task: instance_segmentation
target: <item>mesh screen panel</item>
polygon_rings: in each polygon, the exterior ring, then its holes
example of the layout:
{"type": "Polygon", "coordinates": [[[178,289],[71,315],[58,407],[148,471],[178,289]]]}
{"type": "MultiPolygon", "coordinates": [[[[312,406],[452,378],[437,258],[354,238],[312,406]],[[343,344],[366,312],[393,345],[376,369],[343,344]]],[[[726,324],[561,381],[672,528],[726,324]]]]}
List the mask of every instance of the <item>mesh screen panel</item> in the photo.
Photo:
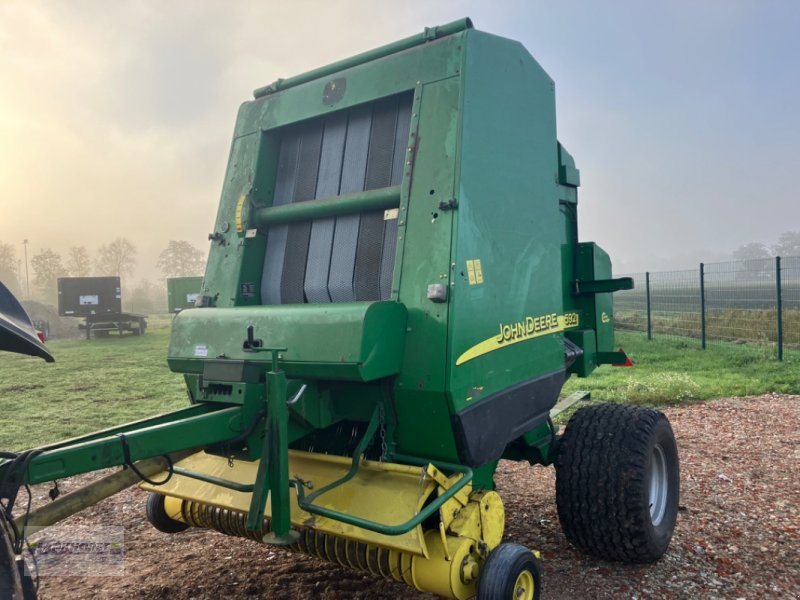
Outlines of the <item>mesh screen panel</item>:
{"type": "MultiPolygon", "coordinates": [[[[284,128],[282,132],[274,198],[276,205],[326,198],[396,185],[402,180],[403,162],[409,134],[412,94],[402,94],[284,128]]],[[[367,213],[292,223],[269,227],[262,282],[262,303],[267,304],[313,303],[387,299],[390,295],[396,247],[397,219],[384,220],[384,211],[372,211],[367,213]]]]}

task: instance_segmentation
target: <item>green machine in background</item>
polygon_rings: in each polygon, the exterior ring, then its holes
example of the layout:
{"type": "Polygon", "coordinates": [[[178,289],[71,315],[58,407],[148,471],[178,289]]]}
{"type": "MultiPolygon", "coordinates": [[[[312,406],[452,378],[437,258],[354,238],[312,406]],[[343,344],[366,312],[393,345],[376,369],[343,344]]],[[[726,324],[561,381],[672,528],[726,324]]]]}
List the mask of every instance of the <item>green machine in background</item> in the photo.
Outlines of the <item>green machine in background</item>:
{"type": "MultiPolygon", "coordinates": [[[[541,589],[537,558],[528,548],[502,540],[505,515],[492,478],[500,458],[556,465],[558,513],[566,536],[577,547],[604,558],[635,562],[655,561],[666,551],[675,521],[678,495],[678,459],[672,430],[661,412],[606,404],[579,409],[561,436],[550,418],[566,377],[589,375],[598,365],[624,362],[625,355],[614,351],[612,292],[632,287],[631,279],[613,279],[608,255],[592,242],[578,242],[577,214],[579,173],[572,158],[556,139],[554,82],[519,43],[478,31],[465,19],[260,89],[239,111],[206,271],[197,305],[175,316],[168,354],[169,368],[184,376],[192,404],[186,409],[58,444],[0,466],[7,498],[17,486],[169,454],[171,460],[162,476],[147,470],[148,518],[161,531],[177,533],[193,525],[273,543],[451,598],[537,598],[541,589]]],[[[49,524],[66,511],[34,512],[28,524],[49,524]]]]}
{"type": "Polygon", "coordinates": [[[203,278],[199,276],[197,277],[179,277],[167,278],[167,288],[168,308],[169,314],[175,314],[185,309],[194,307],[201,290],[203,278]]]}

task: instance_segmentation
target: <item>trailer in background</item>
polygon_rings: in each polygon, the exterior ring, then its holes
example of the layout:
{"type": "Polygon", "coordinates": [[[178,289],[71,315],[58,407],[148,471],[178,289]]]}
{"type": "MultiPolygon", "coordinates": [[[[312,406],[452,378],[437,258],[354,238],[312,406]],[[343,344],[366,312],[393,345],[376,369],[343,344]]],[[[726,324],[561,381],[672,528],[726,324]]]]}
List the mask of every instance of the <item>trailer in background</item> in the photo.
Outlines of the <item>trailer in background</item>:
{"type": "Polygon", "coordinates": [[[85,331],[87,340],[94,334],[96,338],[106,336],[113,332],[143,335],[147,326],[146,315],[122,312],[120,277],[71,277],[58,279],[58,310],[60,316],[84,318],[84,322],[78,327],[85,331]]]}
{"type": "Polygon", "coordinates": [[[168,309],[171,315],[188,308],[193,308],[197,299],[200,295],[203,281],[203,277],[199,276],[193,277],[181,277],[167,278],[168,309]]]}

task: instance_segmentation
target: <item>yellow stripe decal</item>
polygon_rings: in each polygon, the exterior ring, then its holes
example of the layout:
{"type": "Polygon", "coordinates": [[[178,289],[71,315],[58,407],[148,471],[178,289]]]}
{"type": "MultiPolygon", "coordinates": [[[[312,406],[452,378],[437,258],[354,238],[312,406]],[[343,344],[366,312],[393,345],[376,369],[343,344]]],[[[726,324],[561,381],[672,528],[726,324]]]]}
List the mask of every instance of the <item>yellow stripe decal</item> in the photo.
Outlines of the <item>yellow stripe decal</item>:
{"type": "Polygon", "coordinates": [[[235,213],[235,217],[236,229],[237,233],[241,233],[244,231],[243,216],[243,210],[244,204],[246,200],[246,196],[242,195],[239,199],[236,206],[235,213]]]}
{"type": "Polygon", "coordinates": [[[535,317],[527,316],[521,321],[509,324],[500,324],[498,333],[491,337],[473,346],[459,356],[456,362],[456,367],[475,358],[517,343],[560,332],[570,328],[579,327],[579,314],[575,312],[560,315],[554,313],[535,317]]]}

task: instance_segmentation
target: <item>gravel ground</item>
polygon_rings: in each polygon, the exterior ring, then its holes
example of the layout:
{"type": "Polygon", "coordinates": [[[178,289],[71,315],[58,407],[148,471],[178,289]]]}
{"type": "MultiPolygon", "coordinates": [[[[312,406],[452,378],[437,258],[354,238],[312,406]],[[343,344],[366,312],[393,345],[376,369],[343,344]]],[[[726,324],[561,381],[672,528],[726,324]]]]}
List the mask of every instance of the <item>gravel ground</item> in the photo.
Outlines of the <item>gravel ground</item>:
{"type": "MultiPolygon", "coordinates": [[[[682,494],[677,528],[667,556],[652,566],[627,566],[588,558],[569,546],[560,530],[554,502],[554,470],[502,461],[496,480],[506,506],[506,541],[518,542],[543,552],[543,599],[610,598],[800,598],[800,480],[797,461],[800,457],[800,396],[770,395],[759,397],[733,398],[674,407],[666,409],[677,437],[681,461],[682,494]]],[[[42,577],[40,596],[42,600],[61,598],[202,600],[259,598],[282,599],[411,599],[434,598],[397,584],[255,543],[195,529],[172,537],[153,530],[143,518],[145,493],[135,487],[71,518],[64,524],[121,525],[125,528],[124,575],[111,577],[42,577]]],[[[85,476],[60,483],[62,493],[88,480],[85,476]]],[[[46,487],[33,490],[39,501],[46,497],[46,487]]]]}

